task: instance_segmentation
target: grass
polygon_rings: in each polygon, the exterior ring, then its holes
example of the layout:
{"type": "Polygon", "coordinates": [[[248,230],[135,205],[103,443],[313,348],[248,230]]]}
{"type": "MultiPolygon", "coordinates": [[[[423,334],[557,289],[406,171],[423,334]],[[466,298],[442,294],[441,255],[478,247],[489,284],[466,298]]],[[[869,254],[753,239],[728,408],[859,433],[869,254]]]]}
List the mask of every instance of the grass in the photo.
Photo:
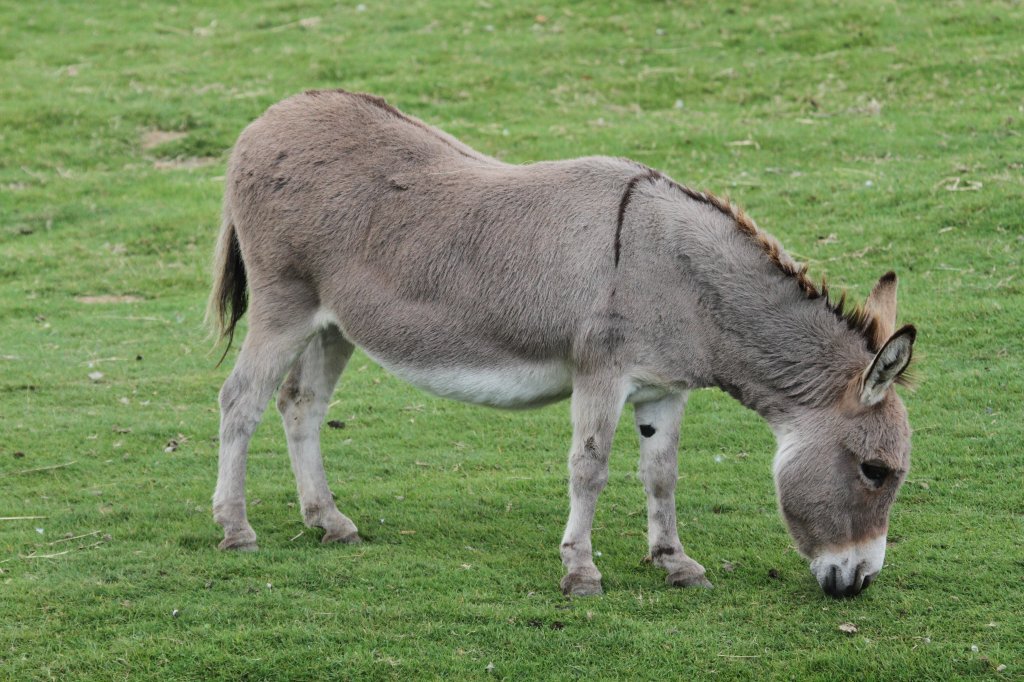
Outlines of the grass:
{"type": "Polygon", "coordinates": [[[0,677],[11,679],[642,678],[941,679],[1024,675],[1024,562],[1022,305],[1024,56],[1021,3],[848,2],[586,3],[521,5],[503,0],[393,3],[225,2],[219,4],[0,2],[0,515],[44,518],[0,521],[0,677]],[[358,354],[343,378],[329,417],[347,425],[323,431],[330,483],[369,541],[358,547],[323,547],[301,526],[280,423],[271,411],[252,444],[248,499],[262,549],[255,555],[220,554],[208,504],[216,476],[216,394],[230,364],[217,368],[201,326],[227,150],[240,130],[271,103],[305,88],[338,86],[377,93],[489,154],[514,162],[593,154],[628,155],[694,185],[728,193],[817,272],[861,299],[882,271],[900,272],[902,319],[918,326],[919,390],[906,396],[915,430],[913,471],[894,508],[887,569],[861,598],[839,602],[823,597],[778,520],[770,477],[771,436],[757,417],[717,391],[695,393],[685,423],[679,502],[680,532],[689,553],[708,567],[715,591],[669,591],[659,571],[638,564],[645,550],[642,490],[634,475],[637,448],[628,428],[620,431],[595,526],[606,596],[571,601],[560,596],[557,547],[566,512],[567,406],[509,414],[435,400],[389,377],[358,354]]]}

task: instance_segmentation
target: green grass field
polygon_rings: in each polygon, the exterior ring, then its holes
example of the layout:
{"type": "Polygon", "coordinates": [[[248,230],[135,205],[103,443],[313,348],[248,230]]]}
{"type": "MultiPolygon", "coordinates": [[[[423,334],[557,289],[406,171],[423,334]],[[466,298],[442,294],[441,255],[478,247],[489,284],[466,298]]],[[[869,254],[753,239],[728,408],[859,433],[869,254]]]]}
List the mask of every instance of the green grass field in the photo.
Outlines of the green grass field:
{"type": "Polygon", "coordinates": [[[530,4],[483,0],[341,3],[231,0],[186,6],[151,2],[0,2],[0,594],[0,679],[700,679],[938,679],[1024,676],[1024,368],[1022,362],[1024,216],[1024,9],[1020,2],[838,2],[530,4]],[[235,354],[220,367],[201,326],[227,153],[240,129],[275,101],[313,86],[368,91],[510,163],[602,153],[633,157],[691,185],[728,194],[819,275],[859,300],[888,268],[900,273],[902,321],[918,325],[917,391],[904,393],[915,429],[913,468],[894,508],[886,567],[877,583],[855,600],[835,601],[822,594],[777,517],[770,471],[774,440],[758,417],[716,390],[694,393],[685,423],[678,506],[682,541],[717,586],[713,591],[667,589],[661,571],[639,563],[646,551],[644,505],[632,428],[620,428],[594,535],[606,596],[569,601],[560,594],[558,544],[567,513],[568,407],[511,414],[436,400],[390,377],[359,354],[344,375],[328,418],[346,423],[322,434],[330,484],[369,542],[324,548],[302,525],[279,418],[270,410],[251,447],[248,500],[262,549],[256,554],[219,553],[209,505],[216,475],[217,393],[235,354]]]}

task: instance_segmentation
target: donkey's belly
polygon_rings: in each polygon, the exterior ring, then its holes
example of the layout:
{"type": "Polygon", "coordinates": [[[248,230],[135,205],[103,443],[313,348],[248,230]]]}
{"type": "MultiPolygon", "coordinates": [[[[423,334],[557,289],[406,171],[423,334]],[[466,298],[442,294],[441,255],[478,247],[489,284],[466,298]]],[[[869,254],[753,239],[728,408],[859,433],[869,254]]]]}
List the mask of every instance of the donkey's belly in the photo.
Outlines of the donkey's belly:
{"type": "Polygon", "coordinates": [[[382,360],[371,355],[375,361],[391,373],[423,390],[438,396],[470,403],[510,409],[535,407],[560,400],[569,396],[572,391],[572,379],[570,369],[562,362],[521,362],[498,367],[416,366],[382,360]]]}

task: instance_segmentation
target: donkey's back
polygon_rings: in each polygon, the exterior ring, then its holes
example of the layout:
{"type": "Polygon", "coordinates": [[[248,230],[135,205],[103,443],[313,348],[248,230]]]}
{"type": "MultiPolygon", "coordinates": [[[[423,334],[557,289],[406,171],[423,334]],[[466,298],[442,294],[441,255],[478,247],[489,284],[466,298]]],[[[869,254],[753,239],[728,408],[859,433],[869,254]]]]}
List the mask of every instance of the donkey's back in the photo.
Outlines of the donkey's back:
{"type": "Polygon", "coordinates": [[[608,279],[617,211],[624,184],[642,168],[626,160],[599,157],[519,166],[506,164],[477,152],[448,135],[402,113],[374,96],[335,91],[311,91],[273,106],[242,133],[229,164],[226,195],[227,240],[236,238],[254,300],[270,289],[287,302],[286,319],[318,312],[329,315],[345,336],[387,366],[457,363],[490,366],[515,358],[542,361],[565,359],[608,279]]]}

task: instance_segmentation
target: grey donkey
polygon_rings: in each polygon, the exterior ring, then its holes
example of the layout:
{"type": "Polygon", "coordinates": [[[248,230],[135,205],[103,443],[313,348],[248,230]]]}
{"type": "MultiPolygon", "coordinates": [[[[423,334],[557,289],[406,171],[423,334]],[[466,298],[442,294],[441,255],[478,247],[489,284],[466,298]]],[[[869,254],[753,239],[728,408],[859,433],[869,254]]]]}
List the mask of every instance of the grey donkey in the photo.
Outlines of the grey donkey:
{"type": "Polygon", "coordinates": [[[904,405],[893,389],[910,362],[915,328],[896,329],[896,275],[883,275],[862,307],[848,307],[812,282],[774,238],[761,231],[746,214],[717,196],[692,190],[643,165],[624,159],[597,157],[519,165],[501,163],[370,95],[336,91],[309,91],[276,104],[243,131],[230,158],[209,314],[229,346],[240,317],[249,309],[249,331],[221,393],[219,470],[212,512],[224,531],[222,549],[255,550],[257,538],[247,518],[244,485],[248,442],[276,388],[305,524],[324,529],[323,542],[358,542],[357,526],[336,507],[323,467],[318,433],[334,387],[356,345],[390,372],[435,395],[502,408],[531,408],[570,397],[573,433],[569,457],[570,514],[560,548],[566,595],[600,594],[602,577],[593,560],[591,533],[597,498],[606,484],[612,438],[625,403],[633,403],[640,450],[639,474],[647,494],[649,559],[666,571],[670,586],[710,586],[703,567],[685,553],[677,532],[675,497],[679,430],[688,390],[712,385],[723,389],[767,420],[778,440],[774,474],[782,516],[823,591],[835,596],[856,594],[874,580],[883,565],[890,507],[909,468],[910,430],[904,405]]]}

